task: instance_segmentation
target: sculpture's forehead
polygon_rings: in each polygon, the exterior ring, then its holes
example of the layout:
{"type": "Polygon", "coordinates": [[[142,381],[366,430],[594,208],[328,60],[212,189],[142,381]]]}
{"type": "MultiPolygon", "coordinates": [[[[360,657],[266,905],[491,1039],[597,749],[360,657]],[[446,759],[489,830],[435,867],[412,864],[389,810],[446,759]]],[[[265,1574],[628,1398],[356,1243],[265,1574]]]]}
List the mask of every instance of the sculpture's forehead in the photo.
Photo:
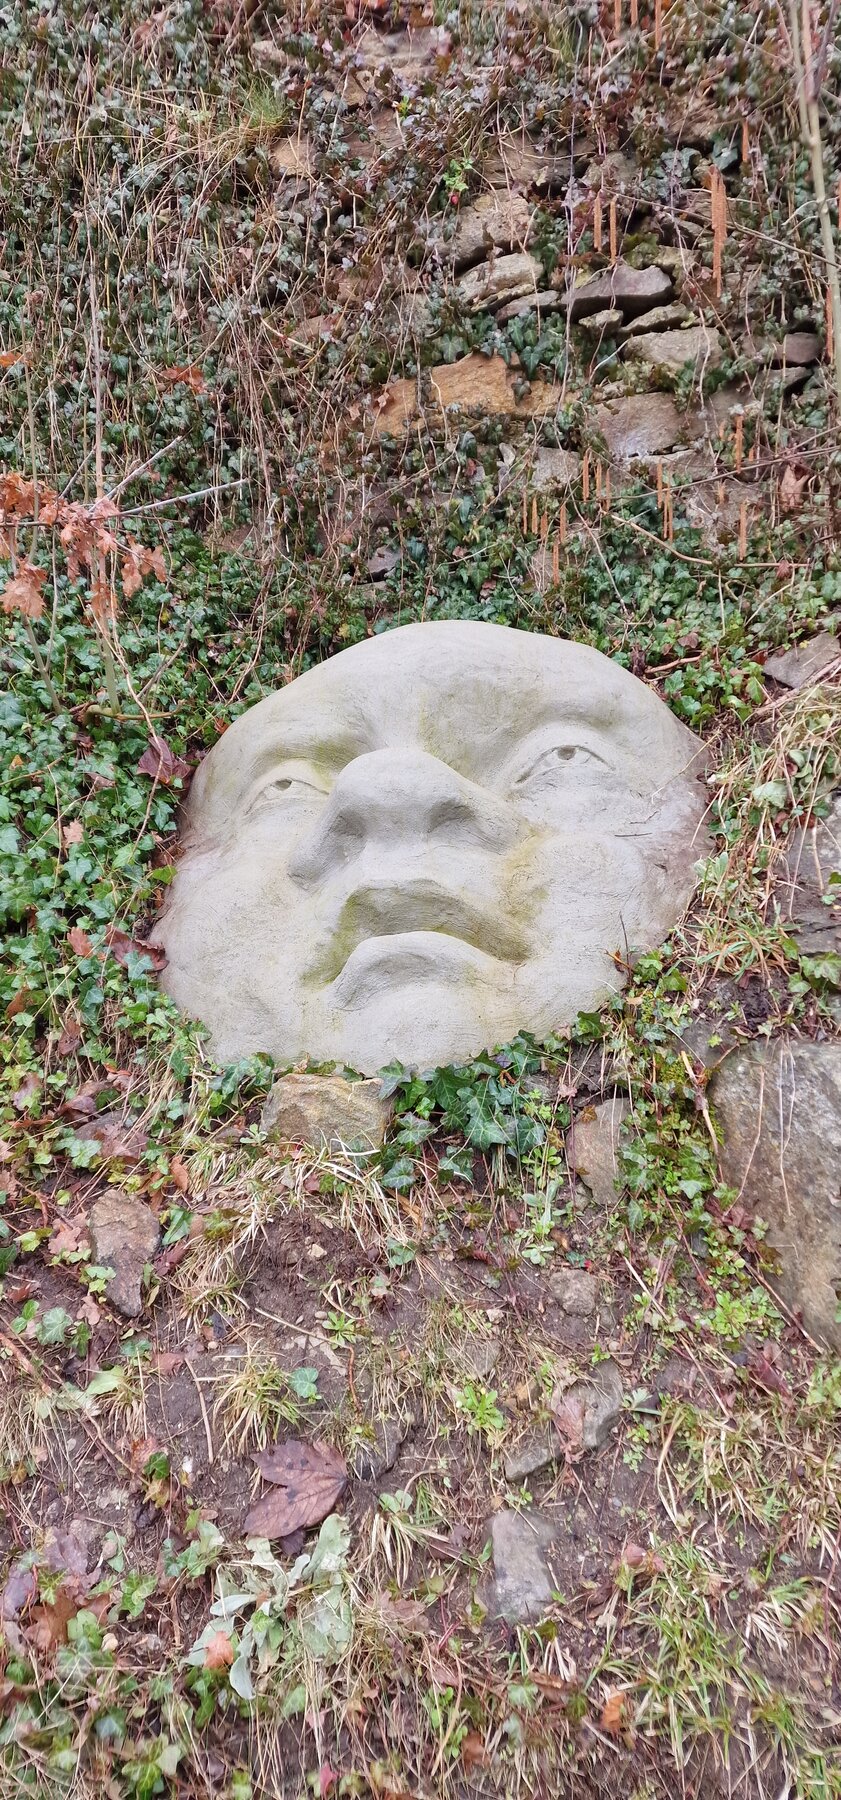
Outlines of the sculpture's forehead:
{"type": "Polygon", "coordinates": [[[205,761],[194,784],[191,813],[224,811],[236,805],[250,784],[282,757],[304,757],[337,767],[351,757],[382,748],[418,747],[456,766],[463,774],[479,780],[492,775],[494,762],[548,721],[597,737],[612,753],[612,760],[639,784],[654,787],[679,773],[691,760],[695,742],[657,696],[626,671],[592,648],[563,640],[483,623],[438,622],[397,628],[338,654],[261,701],[235,723],[205,761]]]}

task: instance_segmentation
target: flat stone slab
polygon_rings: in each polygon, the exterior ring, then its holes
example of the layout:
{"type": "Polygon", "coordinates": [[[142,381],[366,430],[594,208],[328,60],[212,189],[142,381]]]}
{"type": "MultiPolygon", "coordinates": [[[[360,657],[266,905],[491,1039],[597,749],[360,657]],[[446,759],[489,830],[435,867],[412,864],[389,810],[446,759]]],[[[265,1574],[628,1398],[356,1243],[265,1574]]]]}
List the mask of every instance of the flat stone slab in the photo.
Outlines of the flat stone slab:
{"type": "Polygon", "coordinates": [[[672,290],[671,277],[659,267],[636,269],[621,261],[597,275],[588,277],[564,297],[564,303],[569,309],[571,320],[575,322],[588,315],[607,309],[617,308],[627,317],[633,317],[663,303],[670,298],[672,290]]]}
{"type": "Polygon", "coordinates": [[[533,224],[534,210],[522,194],[493,191],[481,195],[470,205],[459,212],[455,231],[445,248],[453,258],[455,269],[460,271],[492,250],[526,250],[533,224]]]}
{"type": "Polygon", "coordinates": [[[637,336],[649,332],[662,332],[688,324],[692,316],[686,307],[679,302],[672,302],[654,308],[634,319],[618,333],[620,343],[637,336]]]}
{"type": "Polygon", "coordinates": [[[671,449],[680,442],[686,423],[670,394],[653,393],[632,396],[596,407],[594,414],[594,423],[612,456],[621,462],[653,456],[671,449]]]}
{"type": "Polygon", "coordinates": [[[720,1159],[723,1180],[738,1193],[742,1206],[768,1224],[768,1241],[780,1257],[777,1287],[787,1306],[800,1312],[811,1336],[841,1351],[841,1324],[838,1317],[841,1294],[841,1043],[782,1040],[734,1053],[715,1076],[709,1091],[721,1141],[720,1159]]]}
{"type": "Polygon", "coordinates": [[[491,1614],[513,1624],[523,1624],[544,1618],[552,1604],[556,1586],[546,1556],[556,1536],[552,1523],[539,1512],[504,1510],[493,1515],[489,1525],[494,1575],[489,1598],[491,1614]]]}
{"type": "Polygon", "coordinates": [[[621,1183],[622,1176],[618,1153],[621,1128],[630,1111],[628,1102],[619,1096],[591,1108],[576,1118],[567,1138],[567,1156],[571,1167],[589,1189],[596,1204],[610,1207],[615,1206],[617,1183],[621,1183]]]}
{"type": "Polygon", "coordinates": [[[537,292],[528,294],[505,305],[496,315],[499,322],[503,323],[532,311],[540,313],[552,312],[558,309],[561,303],[561,296],[556,289],[544,289],[537,292]]]}
{"type": "Polygon", "coordinates": [[[142,1309],[142,1279],[145,1267],[156,1252],[160,1238],[159,1221],[150,1208],[136,1197],[117,1189],[108,1189],[93,1205],[88,1223],[94,1259],[97,1263],[114,1271],[105,1286],[108,1300],[126,1317],[137,1317],[142,1309]]]}
{"type": "Polygon", "coordinates": [[[382,1145],[392,1110],[392,1104],[381,1097],[381,1083],[374,1078],[351,1082],[337,1076],[292,1074],[281,1077],[275,1084],[265,1103],[261,1121],[262,1131],[286,1142],[321,1149],[372,1152],[382,1145]]]}
{"type": "Polygon", "coordinates": [[[784,653],[772,655],[764,663],[764,673],[783,685],[796,690],[820,679],[827,669],[841,657],[841,641],[832,633],[825,631],[784,653]]]}
{"type": "Polygon", "coordinates": [[[500,305],[507,301],[538,292],[543,281],[542,265],[534,258],[523,251],[497,257],[492,261],[481,263],[467,270],[457,283],[457,291],[462,304],[475,311],[500,305]]]}
{"type": "Polygon", "coordinates": [[[800,949],[810,955],[841,951],[841,884],[830,885],[832,875],[841,876],[841,793],[835,795],[827,818],[806,829],[797,831],[788,842],[784,859],[777,873],[775,895],[781,916],[796,936],[800,949]]]}
{"type": "Polygon", "coordinates": [[[669,375],[676,376],[689,362],[697,372],[705,368],[714,368],[720,363],[722,355],[721,337],[716,328],[700,325],[674,331],[655,331],[631,337],[624,345],[624,356],[643,361],[669,375]]]}

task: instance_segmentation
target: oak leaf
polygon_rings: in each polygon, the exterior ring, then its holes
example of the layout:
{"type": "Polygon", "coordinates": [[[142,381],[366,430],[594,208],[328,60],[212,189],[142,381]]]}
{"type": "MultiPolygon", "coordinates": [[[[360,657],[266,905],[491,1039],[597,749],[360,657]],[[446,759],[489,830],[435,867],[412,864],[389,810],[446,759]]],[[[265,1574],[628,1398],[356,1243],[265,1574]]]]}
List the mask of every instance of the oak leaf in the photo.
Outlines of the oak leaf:
{"type": "Polygon", "coordinates": [[[72,927],[68,934],[68,940],[74,953],[81,958],[89,957],[92,953],[92,944],[86,932],[80,927],[72,927]]]}
{"type": "Polygon", "coordinates": [[[34,622],[43,616],[45,604],[42,590],[46,577],[46,572],[28,563],[21,563],[17,574],[9,579],[2,592],[3,611],[7,614],[18,613],[34,622]]]}
{"type": "Polygon", "coordinates": [[[225,1632],[220,1630],[213,1635],[205,1646],[204,1666],[209,1669],[216,1670],[231,1666],[234,1659],[234,1652],[232,1642],[225,1632]]]}
{"type": "Polygon", "coordinates": [[[149,775],[155,780],[164,785],[170,785],[177,779],[183,779],[189,772],[189,763],[176,755],[164,739],[155,734],[150,739],[146,748],[137,765],[138,772],[149,775]]]}
{"type": "Polygon", "coordinates": [[[348,1472],[343,1458],[325,1444],[291,1439],[255,1457],[256,1467],[273,1488],[251,1507],[244,1522],[245,1535],[272,1538],[286,1537],[295,1531],[321,1523],[332,1510],[347,1484],[348,1472]]]}

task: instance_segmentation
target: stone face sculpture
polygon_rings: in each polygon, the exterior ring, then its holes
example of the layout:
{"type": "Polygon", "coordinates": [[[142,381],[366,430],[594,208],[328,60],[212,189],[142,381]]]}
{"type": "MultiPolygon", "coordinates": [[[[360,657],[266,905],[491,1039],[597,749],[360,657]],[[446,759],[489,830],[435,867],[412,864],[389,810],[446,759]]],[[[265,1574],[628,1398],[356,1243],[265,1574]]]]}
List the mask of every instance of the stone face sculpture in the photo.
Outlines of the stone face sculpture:
{"type": "Polygon", "coordinates": [[[280,1061],[339,1061],[370,1075],[393,1060],[424,1069],[471,1056],[525,1029],[542,1036],[600,1003],[624,978],[614,958],[658,943],[678,919],[693,887],[693,864],[704,851],[700,743],[640,681],[598,652],[579,644],[489,624],[453,621],[402,626],[342,652],[260,702],[233,724],[198,768],[186,807],[184,851],[156,937],[169,956],[162,984],[184,1010],[207,1024],[216,1056],[225,1061],[264,1050],[280,1061]]]}

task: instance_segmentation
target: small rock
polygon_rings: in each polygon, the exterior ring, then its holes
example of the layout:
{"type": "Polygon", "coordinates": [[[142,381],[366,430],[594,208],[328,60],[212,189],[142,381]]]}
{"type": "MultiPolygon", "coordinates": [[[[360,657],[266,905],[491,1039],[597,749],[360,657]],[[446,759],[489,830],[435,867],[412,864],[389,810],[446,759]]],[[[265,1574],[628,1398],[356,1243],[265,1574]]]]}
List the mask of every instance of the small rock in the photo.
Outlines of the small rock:
{"type": "Polygon", "coordinates": [[[588,277],[563,296],[563,304],[569,308],[573,322],[607,308],[619,308],[627,317],[632,317],[666,301],[671,296],[672,286],[671,279],[662,269],[655,267],[636,269],[621,260],[598,275],[588,277]]]}
{"type": "Polygon", "coordinates": [[[775,342],[772,352],[772,364],[792,366],[808,366],[820,359],[822,352],[821,339],[814,333],[805,331],[786,334],[781,344],[775,342]]]}
{"type": "Polygon", "coordinates": [[[374,1151],[382,1145],[393,1105],[381,1097],[381,1084],[376,1078],[352,1082],[335,1075],[288,1074],[280,1078],[269,1093],[261,1118],[261,1130],[286,1142],[306,1145],[316,1149],[374,1151]]]}
{"type": "Polygon", "coordinates": [[[352,1474],[357,1480],[371,1482],[376,1481],[392,1469],[398,1454],[414,1422],[412,1418],[402,1419],[388,1416],[371,1422],[373,1434],[372,1440],[360,1442],[353,1454],[351,1465],[352,1474]]]}
{"type": "Polygon", "coordinates": [[[624,343],[625,356],[642,360],[669,375],[677,376],[688,363],[693,364],[696,374],[719,365],[722,355],[720,335],[716,328],[699,325],[678,331],[652,332],[634,336],[624,343]]]}
{"type": "Polygon", "coordinates": [[[371,435],[375,437],[387,436],[402,437],[419,416],[417,380],[413,378],[401,378],[390,383],[376,398],[374,411],[368,427],[371,435]]]}
{"type": "Polygon", "coordinates": [[[671,302],[661,306],[655,307],[633,320],[618,333],[619,341],[623,342],[646,332],[663,331],[686,324],[693,315],[679,302],[671,302]]]}
{"type": "Polygon", "coordinates": [[[529,475],[528,486],[530,491],[541,493],[555,487],[567,487],[577,480],[580,474],[581,460],[577,453],[557,448],[538,448],[529,475]]]}
{"type": "Polygon", "coordinates": [[[675,283],[682,283],[693,270],[694,262],[693,256],[687,247],[680,245],[658,245],[652,259],[656,267],[660,268],[670,276],[675,283]]]}
{"type": "Polygon", "coordinates": [[[543,1618],[552,1604],[555,1585],[547,1560],[547,1553],[555,1538],[555,1532],[551,1522],[537,1511],[522,1512],[503,1510],[493,1516],[489,1526],[495,1580],[490,1597],[490,1610],[494,1616],[501,1617],[511,1624],[523,1624],[543,1618]]]}
{"type": "Polygon", "coordinates": [[[107,1299],[125,1316],[134,1318],[142,1311],[141,1285],[144,1269],[157,1250],[160,1234],[159,1220],[147,1205],[134,1196],[115,1189],[108,1189],[92,1206],[89,1222],[94,1262],[115,1271],[106,1284],[107,1299]]]}
{"type": "Polygon", "coordinates": [[[511,1483],[518,1483],[552,1465],[561,1456],[561,1448],[557,1434],[547,1429],[543,1432],[533,1433],[521,1440],[504,1459],[504,1471],[506,1480],[511,1483]]]}
{"type": "Polygon", "coordinates": [[[569,1266],[553,1271],[548,1277],[548,1286],[553,1299],[565,1313],[585,1318],[595,1312],[598,1296],[598,1284],[595,1277],[583,1270],[569,1266]]]}
{"type": "Polygon", "coordinates": [[[536,259],[525,253],[504,255],[470,269],[461,278],[457,285],[457,291],[462,304],[474,311],[489,309],[525,294],[537,293],[542,276],[542,266],[536,259]]]}
{"type": "Polygon", "coordinates": [[[764,664],[764,673],[783,685],[796,690],[820,679],[827,670],[841,655],[841,641],[832,633],[825,631],[786,652],[769,657],[764,664]]]}
{"type": "Polygon", "coordinates": [[[671,449],[680,440],[684,427],[684,421],[670,394],[653,393],[633,396],[595,408],[594,423],[607,445],[609,451],[618,461],[628,461],[638,457],[650,457],[671,449]]]}
{"type": "Polygon", "coordinates": [[[485,1382],[493,1372],[500,1356],[500,1344],[495,1338],[473,1337],[460,1349],[459,1362],[472,1378],[485,1382]]]}
{"type": "Polygon", "coordinates": [[[520,395],[517,390],[517,373],[500,356],[486,357],[477,352],[472,352],[455,363],[438,365],[431,370],[430,377],[433,400],[444,410],[456,405],[470,412],[486,415],[509,414],[516,416],[540,417],[553,415],[562,403],[563,395],[560,386],[552,383],[536,381],[520,395]]]}
{"type": "Polygon", "coordinates": [[[298,177],[309,180],[314,179],[315,173],[313,149],[308,139],[295,136],[290,136],[273,145],[270,152],[271,166],[278,175],[298,177]]]}
{"type": "Polygon", "coordinates": [[[503,307],[496,315],[498,322],[505,323],[530,311],[535,311],[540,314],[557,310],[561,303],[561,296],[556,289],[545,289],[515,300],[503,307]]]}
{"type": "Polygon", "coordinates": [[[827,819],[793,834],[788,842],[776,885],[776,900],[782,917],[796,935],[800,949],[810,955],[837,950],[841,941],[841,887],[829,885],[832,874],[841,874],[841,792],[834,797],[827,819]]]}
{"type": "Polygon", "coordinates": [[[597,1204],[611,1208],[616,1205],[616,1185],[622,1178],[617,1154],[621,1128],[630,1111],[628,1102],[618,1096],[586,1111],[575,1119],[567,1138],[567,1156],[571,1167],[590,1190],[597,1204]]]}
{"type": "Polygon", "coordinates": [[[615,151],[593,160],[586,169],[583,179],[586,186],[592,190],[599,191],[605,194],[614,194],[635,185],[639,174],[638,164],[623,152],[615,151]]]}
{"type": "Polygon", "coordinates": [[[492,250],[503,251],[526,250],[533,226],[534,210],[521,194],[492,191],[481,195],[477,200],[460,212],[454,235],[445,248],[452,255],[456,271],[461,271],[492,250]]]}
{"type": "Polygon", "coordinates": [[[564,1403],[582,1409],[583,1415],[580,1447],[587,1452],[603,1448],[621,1415],[624,1395],[623,1386],[618,1366],[610,1359],[596,1365],[591,1375],[575,1383],[564,1393],[564,1403]]]}
{"type": "Polygon", "coordinates": [[[785,1303],[801,1312],[809,1333],[841,1352],[841,1324],[838,1315],[841,1292],[841,1043],[782,1040],[735,1053],[715,1077],[709,1092],[721,1135],[721,1168],[724,1181],[738,1192],[742,1206],[768,1223],[768,1240],[780,1259],[779,1290],[785,1303]]]}
{"type": "Polygon", "coordinates": [[[589,334],[602,336],[616,333],[622,325],[623,315],[619,308],[607,308],[593,313],[578,321],[581,330],[589,334]]]}
{"type": "Polygon", "coordinates": [[[431,68],[439,58],[448,56],[450,49],[450,36],[444,27],[420,27],[384,33],[370,25],[354,45],[355,57],[363,69],[387,69],[399,76],[414,78],[431,68]]]}
{"type": "Polygon", "coordinates": [[[698,1063],[708,1070],[715,1070],[740,1040],[733,1024],[724,1016],[700,1015],[687,1022],[680,1034],[682,1042],[698,1063]]]}
{"type": "Polygon", "coordinates": [[[367,573],[374,579],[382,578],[393,572],[400,562],[399,552],[386,546],[381,546],[374,551],[368,560],[366,567],[367,573]]]}
{"type": "MultiPolygon", "coordinates": [[[[495,185],[506,189],[534,187],[551,193],[567,189],[573,170],[572,160],[568,154],[556,154],[545,151],[524,134],[502,134],[483,167],[484,176],[495,185]]],[[[590,154],[592,145],[579,139],[574,146],[575,159],[580,163],[590,154]]]]}

